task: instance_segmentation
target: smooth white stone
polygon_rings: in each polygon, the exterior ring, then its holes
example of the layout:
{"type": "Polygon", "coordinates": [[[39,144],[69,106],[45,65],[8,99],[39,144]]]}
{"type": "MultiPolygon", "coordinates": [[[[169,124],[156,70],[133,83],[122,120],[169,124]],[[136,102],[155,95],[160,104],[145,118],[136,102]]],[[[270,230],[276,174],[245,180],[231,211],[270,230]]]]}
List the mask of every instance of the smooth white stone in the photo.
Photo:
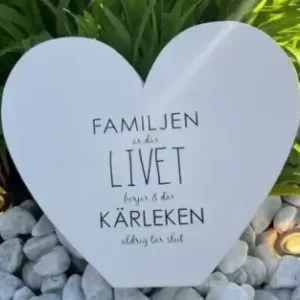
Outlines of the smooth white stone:
{"type": "Polygon", "coordinates": [[[278,266],[273,275],[268,285],[272,288],[295,288],[299,286],[300,284],[300,259],[292,256],[283,256],[279,262],[278,266]]]}
{"type": "Polygon", "coordinates": [[[17,271],[20,268],[24,258],[23,249],[22,251],[23,245],[23,243],[21,239],[17,238],[7,240],[0,245],[0,270],[4,271],[5,272],[13,273],[17,271]]]}
{"type": "Polygon", "coordinates": [[[216,287],[219,285],[225,284],[229,282],[228,281],[225,275],[220,272],[215,272],[210,275],[207,278],[201,285],[194,287],[194,289],[198,291],[202,296],[206,296],[212,288],[216,287]]]}
{"type": "Polygon", "coordinates": [[[32,230],[36,223],[36,221],[32,215],[31,213],[26,210],[19,207],[13,207],[7,211],[2,215],[0,215],[0,231],[1,235],[8,237],[8,236],[12,238],[16,237],[20,234],[24,234],[23,235],[31,233],[32,230]]]}
{"type": "Polygon", "coordinates": [[[80,275],[74,274],[68,280],[63,290],[63,300],[85,300],[85,297],[83,291],[81,287],[81,281],[82,277],[80,275]]]}
{"type": "Polygon", "coordinates": [[[263,232],[270,225],[278,210],[281,208],[282,202],[281,198],[276,196],[270,196],[266,198],[264,202],[257,211],[251,223],[253,229],[256,234],[259,234],[263,232]]]}
{"type": "Polygon", "coordinates": [[[255,291],[253,287],[247,284],[244,284],[241,286],[246,293],[247,293],[249,300],[253,300],[255,296],[255,291]]]}
{"type": "Polygon", "coordinates": [[[48,235],[40,237],[34,237],[28,240],[27,241],[24,245],[23,251],[29,260],[36,261],[44,255],[51,252],[54,248],[54,247],[58,245],[58,240],[55,234],[53,233],[48,235]]]}
{"type": "Polygon", "coordinates": [[[118,288],[114,289],[114,300],[147,300],[150,299],[139,290],[134,288],[118,288]]]}
{"type": "Polygon", "coordinates": [[[44,213],[35,226],[32,231],[32,236],[37,237],[46,235],[54,232],[55,231],[55,227],[54,226],[50,221],[46,215],[44,213]]]}
{"type": "Polygon", "coordinates": [[[218,267],[221,272],[225,274],[229,274],[233,273],[241,267],[243,266],[247,259],[248,247],[247,243],[243,242],[245,241],[238,240],[224,257],[219,264],[218,267]]]}
{"type": "Polygon", "coordinates": [[[207,294],[206,300],[238,300],[249,300],[248,294],[245,292],[243,288],[234,283],[229,283],[220,286],[211,290],[208,295],[207,294]]]}
{"type": "Polygon", "coordinates": [[[294,227],[295,223],[295,219],[297,214],[297,208],[293,206],[289,206],[283,208],[278,211],[274,219],[273,224],[274,228],[280,232],[284,232],[294,227]]]}
{"type": "Polygon", "coordinates": [[[69,269],[71,261],[69,256],[67,252],[63,246],[56,246],[50,253],[46,254],[40,258],[37,262],[34,267],[34,272],[42,276],[52,276],[59,275],[63,273],[69,269]]]}
{"type": "Polygon", "coordinates": [[[35,263],[33,262],[28,261],[23,265],[22,272],[22,278],[25,284],[33,290],[37,290],[41,288],[42,280],[43,282],[43,277],[38,274],[34,272],[33,268],[34,268],[35,263]]]}
{"type": "Polygon", "coordinates": [[[99,273],[96,269],[89,264],[88,264],[83,274],[82,279],[82,288],[86,298],[86,300],[112,300],[113,298],[113,292],[111,287],[107,282],[99,273]]]}
{"type": "Polygon", "coordinates": [[[258,258],[249,256],[246,262],[243,267],[247,275],[247,281],[246,283],[252,286],[258,286],[265,282],[267,278],[267,271],[265,266],[263,262],[258,258]]]}
{"type": "Polygon", "coordinates": [[[17,289],[21,288],[23,285],[22,281],[20,279],[9,273],[0,271],[0,300],[11,300],[13,296],[17,289]]]}
{"type": "Polygon", "coordinates": [[[13,297],[13,300],[29,300],[34,296],[36,295],[26,286],[25,286],[21,288],[16,291],[13,297]]]}
{"type": "Polygon", "coordinates": [[[60,274],[62,275],[51,276],[53,277],[45,277],[42,282],[41,289],[42,293],[53,293],[57,292],[62,291],[67,281],[67,276],[64,274],[60,274]]]}

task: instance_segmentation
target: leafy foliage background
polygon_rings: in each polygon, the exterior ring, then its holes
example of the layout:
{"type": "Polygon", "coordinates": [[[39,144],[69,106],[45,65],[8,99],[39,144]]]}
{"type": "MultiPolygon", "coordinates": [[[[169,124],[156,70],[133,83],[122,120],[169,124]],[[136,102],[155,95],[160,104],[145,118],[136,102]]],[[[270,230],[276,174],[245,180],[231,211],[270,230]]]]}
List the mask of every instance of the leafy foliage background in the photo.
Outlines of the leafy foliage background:
{"type": "MultiPolygon", "coordinates": [[[[114,48],[128,60],[134,67],[143,79],[145,79],[151,66],[163,47],[175,36],[180,32],[189,27],[201,23],[222,20],[235,20],[248,23],[268,33],[288,54],[300,75],[300,0],[261,0],[257,3],[253,0],[90,0],[0,0],[0,97],[6,80],[11,70],[20,57],[30,48],[44,41],[58,37],[73,36],[89,37],[106,43],[114,48]]],[[[300,194],[300,147],[296,142],[284,169],[271,193],[276,194],[300,194]]],[[[0,125],[0,149],[1,161],[0,178],[2,182],[7,182],[5,176],[9,171],[9,164],[5,158],[6,148],[0,125]]],[[[82,59],[86,56],[83,52],[82,59]]]]}

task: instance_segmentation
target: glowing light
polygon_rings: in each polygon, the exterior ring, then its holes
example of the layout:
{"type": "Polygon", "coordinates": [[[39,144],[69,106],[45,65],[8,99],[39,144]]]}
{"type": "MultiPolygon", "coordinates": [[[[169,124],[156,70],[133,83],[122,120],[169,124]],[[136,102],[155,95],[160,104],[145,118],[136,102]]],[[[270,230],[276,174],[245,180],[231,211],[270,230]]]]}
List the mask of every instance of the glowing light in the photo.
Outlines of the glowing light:
{"type": "Polygon", "coordinates": [[[12,199],[13,198],[7,196],[9,195],[5,193],[6,192],[2,193],[0,191],[0,215],[4,214],[7,210],[13,206],[12,199]]]}
{"type": "Polygon", "coordinates": [[[300,257],[300,228],[296,228],[291,230],[290,230],[278,236],[277,240],[276,240],[274,245],[274,249],[279,256],[288,255],[292,255],[298,257],[300,257]]]}
{"type": "Polygon", "coordinates": [[[298,254],[300,254],[300,236],[298,233],[296,236],[292,235],[286,239],[288,240],[286,241],[284,246],[287,251],[291,253],[298,254]]]}

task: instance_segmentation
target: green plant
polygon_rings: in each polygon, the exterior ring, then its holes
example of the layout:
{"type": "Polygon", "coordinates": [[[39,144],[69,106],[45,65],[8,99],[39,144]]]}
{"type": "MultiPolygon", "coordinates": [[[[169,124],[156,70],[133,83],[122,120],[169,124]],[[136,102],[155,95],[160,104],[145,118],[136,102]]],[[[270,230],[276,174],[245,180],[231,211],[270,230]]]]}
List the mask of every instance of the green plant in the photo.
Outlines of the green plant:
{"type": "MultiPolygon", "coordinates": [[[[261,29],[271,35],[288,52],[299,73],[300,68],[298,24],[300,16],[300,0],[262,0],[253,8],[255,0],[112,0],[0,0],[0,93],[10,71],[19,58],[29,49],[39,43],[54,38],[68,36],[81,36],[96,39],[104,42],[116,49],[137,71],[144,80],[152,64],[163,47],[175,36],[180,32],[189,27],[200,23],[221,20],[236,20],[248,23],[261,29]]],[[[295,192],[300,194],[300,188],[295,188],[295,184],[300,184],[300,177],[298,178],[298,170],[300,173],[300,157],[297,146],[295,146],[286,165],[273,190],[273,194],[295,192]],[[285,180],[291,176],[295,176],[297,172],[297,177],[290,177],[296,180],[285,180]]],[[[0,152],[6,153],[2,132],[0,132],[0,152]]]]}
{"type": "MultiPolygon", "coordinates": [[[[294,65],[300,77],[300,0],[261,0],[245,20],[249,24],[260,29],[268,34],[286,51],[294,65]]],[[[282,172],[279,177],[270,194],[279,195],[287,195],[300,194],[300,145],[296,142],[292,149],[289,157],[282,172]]]]}

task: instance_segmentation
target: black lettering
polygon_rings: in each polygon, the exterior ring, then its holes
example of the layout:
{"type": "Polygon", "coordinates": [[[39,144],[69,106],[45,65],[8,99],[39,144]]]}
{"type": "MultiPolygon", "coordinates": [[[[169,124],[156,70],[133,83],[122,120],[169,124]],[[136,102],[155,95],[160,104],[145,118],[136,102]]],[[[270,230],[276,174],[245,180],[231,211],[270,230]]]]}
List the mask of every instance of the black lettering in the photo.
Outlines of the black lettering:
{"type": "Polygon", "coordinates": [[[204,212],[203,208],[200,209],[201,212],[201,216],[198,215],[194,210],[190,209],[190,220],[191,224],[194,224],[194,218],[193,218],[195,215],[196,219],[197,219],[203,224],[205,223],[204,218],[204,212]]]}
{"type": "Polygon", "coordinates": [[[195,119],[193,119],[186,113],[184,113],[185,125],[186,129],[188,126],[188,120],[198,127],[199,125],[198,117],[198,113],[196,110],[195,115],[195,119]]]}
{"type": "Polygon", "coordinates": [[[161,150],[165,150],[166,148],[167,147],[162,147],[160,148],[155,148],[155,159],[157,171],[158,180],[158,184],[161,185],[166,185],[172,183],[170,182],[162,182],[161,180],[161,176],[160,172],[159,163],[165,162],[164,161],[163,159],[159,159],[158,156],[158,151],[161,150]]]}
{"type": "Polygon", "coordinates": [[[153,220],[154,226],[163,226],[163,224],[161,223],[157,223],[157,219],[162,219],[163,216],[162,215],[158,215],[156,214],[164,211],[160,209],[157,210],[153,210],[153,220]]]}
{"type": "Polygon", "coordinates": [[[175,117],[176,115],[180,115],[180,113],[178,112],[176,113],[172,113],[171,116],[171,120],[172,128],[175,129],[181,129],[181,126],[177,126],[176,127],[175,122],[178,122],[182,120],[179,118],[176,119],[175,117]]]}
{"type": "Polygon", "coordinates": [[[134,223],[138,225],[139,228],[141,226],[139,222],[138,221],[139,217],[140,219],[140,212],[138,211],[130,211],[130,219],[131,227],[134,227],[133,224],[134,223]],[[135,213],[135,217],[134,215],[135,213]]]}
{"type": "Polygon", "coordinates": [[[134,126],[135,126],[136,131],[138,131],[138,126],[137,122],[136,117],[134,117],[131,124],[128,127],[128,124],[127,124],[125,119],[123,118],[122,117],[121,124],[121,131],[124,132],[124,127],[126,127],[128,131],[131,131],[134,126]]]}
{"type": "Polygon", "coordinates": [[[101,125],[100,124],[96,124],[97,121],[101,121],[101,119],[97,118],[95,119],[93,119],[93,132],[95,136],[96,132],[96,128],[101,127],[101,125]]]}
{"type": "Polygon", "coordinates": [[[128,149],[124,151],[128,152],[129,160],[129,170],[130,180],[130,184],[127,185],[129,186],[135,186],[135,184],[133,182],[133,174],[132,161],[132,157],[131,152],[135,151],[132,149],[128,149]]]}
{"type": "Polygon", "coordinates": [[[169,222],[168,224],[168,221],[174,225],[176,225],[176,224],[170,217],[171,214],[173,213],[174,209],[169,210],[171,211],[165,210],[165,223],[168,227],[169,222]]]}
{"type": "Polygon", "coordinates": [[[127,228],[128,226],[128,225],[121,211],[118,213],[118,216],[114,225],[115,229],[119,223],[124,223],[127,228]]]}
{"type": "Polygon", "coordinates": [[[182,218],[184,218],[188,217],[188,214],[182,214],[182,212],[186,212],[188,210],[185,208],[182,208],[178,209],[178,221],[179,225],[189,225],[189,223],[188,222],[184,222],[183,223],[182,218]]]}
{"type": "Polygon", "coordinates": [[[152,225],[148,223],[147,222],[146,217],[146,213],[144,209],[143,211],[143,225],[146,227],[151,227],[152,225]]]}
{"type": "Polygon", "coordinates": [[[160,130],[166,130],[167,128],[167,124],[168,126],[167,121],[167,114],[164,114],[164,127],[160,127],[160,130]]]}
{"type": "Polygon", "coordinates": [[[142,131],[146,130],[145,129],[145,127],[144,116],[141,116],[141,119],[142,131]]]}
{"type": "Polygon", "coordinates": [[[176,151],[177,153],[177,161],[178,171],[179,183],[182,184],[182,178],[181,165],[180,154],[180,150],[186,149],[183,147],[173,147],[171,148],[178,151],[176,151]]]}
{"type": "Polygon", "coordinates": [[[151,119],[151,117],[149,116],[147,116],[148,120],[148,130],[151,131],[156,131],[157,129],[156,128],[152,128],[151,119]]]}
{"type": "Polygon", "coordinates": [[[105,128],[104,133],[105,134],[108,129],[112,129],[115,130],[115,133],[119,133],[118,132],[112,120],[110,118],[107,123],[105,128]]]}
{"type": "Polygon", "coordinates": [[[148,166],[147,168],[147,172],[146,172],[142,156],[142,151],[143,150],[139,149],[139,156],[142,168],[144,179],[147,186],[149,183],[151,171],[152,162],[153,150],[152,148],[151,148],[149,156],[148,166]]]}
{"type": "Polygon", "coordinates": [[[111,227],[109,223],[106,223],[108,222],[104,219],[109,215],[109,212],[107,212],[104,216],[101,211],[100,216],[100,226],[102,229],[105,223],[106,227],[110,227],[109,228],[111,227]]]}
{"type": "Polygon", "coordinates": [[[122,187],[122,185],[118,185],[114,184],[113,174],[112,161],[112,151],[110,151],[109,159],[110,165],[110,171],[111,187],[113,188],[118,187],[122,187]]]}

